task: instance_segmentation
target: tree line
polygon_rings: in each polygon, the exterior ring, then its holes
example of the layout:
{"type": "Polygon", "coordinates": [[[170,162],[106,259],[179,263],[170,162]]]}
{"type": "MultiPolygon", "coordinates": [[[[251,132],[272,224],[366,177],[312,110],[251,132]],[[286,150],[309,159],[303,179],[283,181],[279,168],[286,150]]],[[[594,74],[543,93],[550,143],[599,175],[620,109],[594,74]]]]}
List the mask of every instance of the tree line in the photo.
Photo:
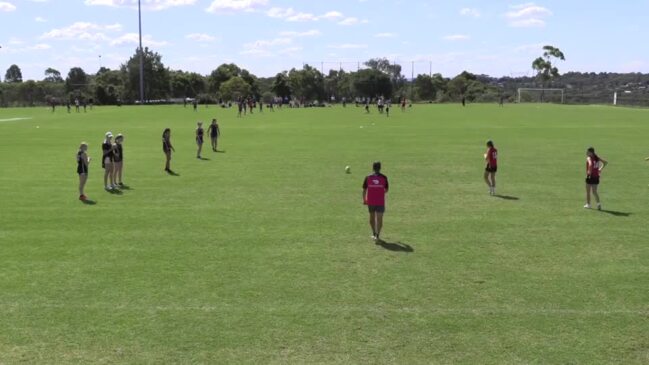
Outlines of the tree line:
{"type": "MultiPolygon", "coordinates": [[[[267,102],[277,96],[285,99],[327,102],[333,97],[338,101],[345,99],[385,97],[397,100],[402,98],[422,102],[454,102],[464,98],[470,102],[494,102],[502,98],[514,101],[518,87],[545,87],[566,88],[567,102],[607,102],[614,91],[621,90],[644,96],[649,85],[649,75],[636,73],[627,74],[609,73],[581,73],[571,72],[561,76],[552,61],[565,59],[563,53],[557,48],[546,46],[542,57],[535,59],[531,64],[537,75],[530,77],[491,77],[487,75],[478,75],[465,71],[450,79],[438,74],[421,74],[410,80],[403,76],[401,66],[383,58],[371,59],[364,63],[365,67],[356,71],[331,70],[326,74],[309,65],[280,72],[273,77],[261,78],[232,63],[220,65],[208,75],[170,69],[163,64],[161,55],[147,48],[143,49],[144,63],[144,94],[147,102],[165,102],[193,97],[203,103],[235,100],[240,97],[250,97],[267,102]]],[[[80,67],[72,67],[64,77],[57,69],[47,68],[41,81],[23,80],[19,65],[10,65],[5,74],[4,81],[0,83],[0,106],[30,106],[47,104],[53,101],[63,103],[77,99],[91,100],[99,105],[129,104],[139,100],[139,51],[137,51],[115,71],[102,66],[95,74],[89,74],[80,67]]]]}

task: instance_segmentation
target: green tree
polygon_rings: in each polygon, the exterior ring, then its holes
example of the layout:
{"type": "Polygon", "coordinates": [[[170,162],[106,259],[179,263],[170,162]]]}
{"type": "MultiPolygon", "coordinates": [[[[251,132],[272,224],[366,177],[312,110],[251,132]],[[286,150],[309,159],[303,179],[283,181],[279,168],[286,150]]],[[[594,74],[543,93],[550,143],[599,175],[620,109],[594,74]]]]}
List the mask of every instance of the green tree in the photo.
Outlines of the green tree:
{"type": "Polygon", "coordinates": [[[301,71],[294,68],[289,71],[288,74],[289,83],[293,96],[302,97],[308,100],[324,100],[325,96],[324,83],[324,78],[321,72],[307,64],[303,68],[301,71]]]}
{"type": "Polygon", "coordinates": [[[383,96],[391,99],[393,89],[393,85],[390,79],[389,75],[376,69],[370,69],[364,69],[359,71],[354,74],[354,78],[353,85],[357,95],[365,97],[372,97],[383,96]]]}
{"type": "Polygon", "coordinates": [[[288,75],[286,71],[279,73],[275,76],[271,89],[277,96],[284,98],[289,97],[290,99],[291,93],[291,88],[290,90],[288,75]]]}
{"type": "Polygon", "coordinates": [[[5,74],[5,82],[10,83],[21,83],[23,80],[21,69],[15,64],[12,64],[7,70],[5,74]]]}
{"type": "Polygon", "coordinates": [[[565,60],[565,56],[561,50],[551,45],[547,45],[543,47],[544,52],[542,56],[534,60],[531,67],[537,72],[537,77],[541,82],[543,87],[545,87],[555,78],[559,76],[559,69],[553,64],[553,60],[565,60]]]}
{"type": "Polygon", "coordinates": [[[232,63],[228,64],[222,64],[212,71],[208,77],[208,91],[215,93],[219,91],[221,84],[227,81],[236,76],[240,76],[242,70],[235,64],[232,63]]]}
{"type": "Polygon", "coordinates": [[[235,76],[226,81],[221,84],[219,91],[221,95],[224,100],[235,100],[240,97],[245,97],[251,94],[251,87],[249,83],[239,76],[235,76]]]}
{"type": "Polygon", "coordinates": [[[68,75],[65,81],[66,89],[67,92],[77,91],[84,92],[87,88],[88,80],[88,76],[82,68],[78,67],[74,67],[69,70],[68,75]]]}
{"type": "MultiPolygon", "coordinates": [[[[170,81],[169,72],[162,62],[162,56],[146,47],[143,51],[144,60],[143,64],[144,68],[144,89],[145,99],[164,99],[168,96],[169,92],[170,81]]],[[[139,79],[140,81],[140,72],[139,68],[140,60],[139,50],[136,49],[134,55],[129,59],[127,63],[121,66],[121,71],[126,74],[125,97],[129,100],[138,100],[140,92],[139,79]]]]}
{"type": "Polygon", "coordinates": [[[99,104],[109,105],[112,104],[116,104],[118,99],[122,98],[124,93],[125,77],[126,75],[122,72],[118,70],[110,70],[106,69],[99,72],[95,78],[95,101],[99,104]]]}
{"type": "Polygon", "coordinates": [[[56,83],[60,83],[64,82],[60,72],[58,70],[51,68],[47,68],[44,73],[45,77],[43,81],[47,82],[56,83]]]}

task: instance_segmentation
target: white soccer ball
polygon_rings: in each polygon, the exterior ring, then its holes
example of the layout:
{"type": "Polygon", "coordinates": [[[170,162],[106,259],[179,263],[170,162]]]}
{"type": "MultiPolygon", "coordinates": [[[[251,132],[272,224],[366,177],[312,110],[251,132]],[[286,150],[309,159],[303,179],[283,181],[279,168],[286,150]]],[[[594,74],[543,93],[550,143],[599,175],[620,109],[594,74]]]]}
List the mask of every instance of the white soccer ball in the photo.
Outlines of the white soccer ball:
{"type": "Polygon", "coordinates": [[[350,172],[351,174],[351,168],[350,166],[346,166],[345,168],[345,172],[349,174],[350,172]]]}

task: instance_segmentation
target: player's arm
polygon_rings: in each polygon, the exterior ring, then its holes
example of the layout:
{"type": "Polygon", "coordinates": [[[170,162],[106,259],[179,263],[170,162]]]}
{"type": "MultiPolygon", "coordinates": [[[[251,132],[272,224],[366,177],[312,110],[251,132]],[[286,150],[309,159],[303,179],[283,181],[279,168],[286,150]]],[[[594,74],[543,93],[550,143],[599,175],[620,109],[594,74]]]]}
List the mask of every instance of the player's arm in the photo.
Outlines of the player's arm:
{"type": "Polygon", "coordinates": [[[608,165],[608,161],[607,161],[600,157],[600,161],[602,162],[602,166],[598,169],[601,171],[608,165]]]}
{"type": "Polygon", "coordinates": [[[389,189],[389,184],[388,179],[389,178],[385,177],[386,182],[385,185],[385,193],[388,193],[389,189]]]}
{"type": "Polygon", "coordinates": [[[363,190],[362,193],[362,198],[363,204],[367,204],[367,188],[368,186],[367,181],[367,176],[364,181],[362,186],[363,190]]]}

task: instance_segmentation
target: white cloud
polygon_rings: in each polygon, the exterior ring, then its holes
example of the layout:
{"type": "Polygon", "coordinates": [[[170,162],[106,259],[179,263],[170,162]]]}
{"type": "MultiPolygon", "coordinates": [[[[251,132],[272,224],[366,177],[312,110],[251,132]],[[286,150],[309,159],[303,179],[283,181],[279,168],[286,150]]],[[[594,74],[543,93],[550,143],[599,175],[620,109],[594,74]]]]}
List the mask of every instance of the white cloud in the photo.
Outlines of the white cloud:
{"type": "Polygon", "coordinates": [[[40,16],[38,16],[34,18],[35,23],[36,22],[40,22],[40,23],[48,21],[46,19],[40,16]]]}
{"type": "Polygon", "coordinates": [[[3,1],[0,1],[0,11],[9,12],[14,11],[16,10],[16,6],[11,3],[3,1]]]}
{"type": "Polygon", "coordinates": [[[296,22],[317,21],[318,17],[311,13],[299,12],[291,8],[282,8],[274,7],[265,12],[269,17],[276,18],[284,19],[291,22],[296,22]]]}
{"type": "Polygon", "coordinates": [[[186,39],[192,40],[198,42],[212,42],[216,40],[216,37],[207,34],[199,33],[193,33],[185,36],[186,39]]]}
{"type": "Polygon", "coordinates": [[[240,11],[244,11],[249,12],[257,10],[258,8],[266,6],[269,0],[214,0],[206,10],[208,12],[212,13],[223,12],[240,11]]]}
{"type": "Polygon", "coordinates": [[[341,12],[335,11],[329,11],[321,16],[322,18],[327,19],[333,20],[334,19],[341,18],[344,16],[341,12]]]}
{"type": "Polygon", "coordinates": [[[10,54],[22,53],[32,51],[41,51],[51,49],[51,45],[43,43],[32,45],[20,47],[14,47],[11,45],[18,46],[24,43],[22,41],[18,42],[9,42],[10,45],[1,49],[10,54]]]}
{"type": "Polygon", "coordinates": [[[279,33],[281,36],[286,37],[309,37],[318,36],[322,33],[318,30],[314,29],[312,30],[302,32],[290,31],[284,31],[279,33]]]}
{"type": "MultiPolygon", "coordinates": [[[[127,33],[110,41],[110,45],[115,46],[130,45],[135,44],[135,45],[139,44],[139,37],[138,33],[127,33]]],[[[156,41],[152,39],[151,35],[143,35],[142,40],[143,46],[164,46],[169,44],[165,41],[156,41]]]]}
{"type": "Polygon", "coordinates": [[[271,40],[258,40],[254,42],[244,44],[244,48],[251,49],[256,49],[267,48],[280,45],[287,45],[292,43],[292,39],[285,37],[280,38],[276,38],[271,40]]]}
{"type": "Polygon", "coordinates": [[[379,38],[393,38],[397,36],[395,33],[385,32],[381,33],[378,33],[374,35],[374,37],[379,38]]]}
{"type": "Polygon", "coordinates": [[[331,45],[327,46],[330,48],[339,49],[357,49],[368,48],[368,45],[366,44],[358,44],[347,43],[343,44],[331,45]]]}
{"type": "Polygon", "coordinates": [[[443,37],[444,40],[451,41],[465,41],[470,39],[470,36],[462,34],[454,34],[452,35],[447,35],[443,37]]]}
{"type": "MultiPolygon", "coordinates": [[[[153,10],[158,11],[173,7],[191,5],[195,4],[197,0],[142,0],[141,5],[144,10],[153,10]]],[[[85,0],[84,3],[90,6],[100,6],[123,7],[137,8],[138,0],[85,0]]]]}
{"type": "Polygon", "coordinates": [[[543,27],[546,23],[544,18],[553,14],[549,9],[535,4],[536,3],[527,3],[523,4],[511,6],[511,10],[504,14],[509,21],[509,25],[513,27],[543,27]]]}
{"type": "Polygon", "coordinates": [[[122,24],[103,25],[87,22],[76,22],[67,27],[55,29],[45,33],[40,37],[41,39],[78,40],[88,40],[95,41],[104,40],[109,40],[109,37],[104,32],[113,32],[122,30],[122,24]]]}
{"type": "Polygon", "coordinates": [[[368,20],[364,19],[362,20],[355,17],[348,17],[346,18],[336,24],[347,26],[355,25],[363,23],[368,23],[368,20]]]}
{"type": "Polygon", "coordinates": [[[460,14],[463,16],[465,16],[477,18],[481,17],[481,14],[478,9],[474,8],[463,8],[460,10],[460,14]]]}
{"type": "Polygon", "coordinates": [[[289,47],[281,50],[277,52],[278,54],[283,55],[293,55],[298,54],[301,50],[302,52],[303,48],[298,46],[293,46],[295,47],[289,47]]]}

